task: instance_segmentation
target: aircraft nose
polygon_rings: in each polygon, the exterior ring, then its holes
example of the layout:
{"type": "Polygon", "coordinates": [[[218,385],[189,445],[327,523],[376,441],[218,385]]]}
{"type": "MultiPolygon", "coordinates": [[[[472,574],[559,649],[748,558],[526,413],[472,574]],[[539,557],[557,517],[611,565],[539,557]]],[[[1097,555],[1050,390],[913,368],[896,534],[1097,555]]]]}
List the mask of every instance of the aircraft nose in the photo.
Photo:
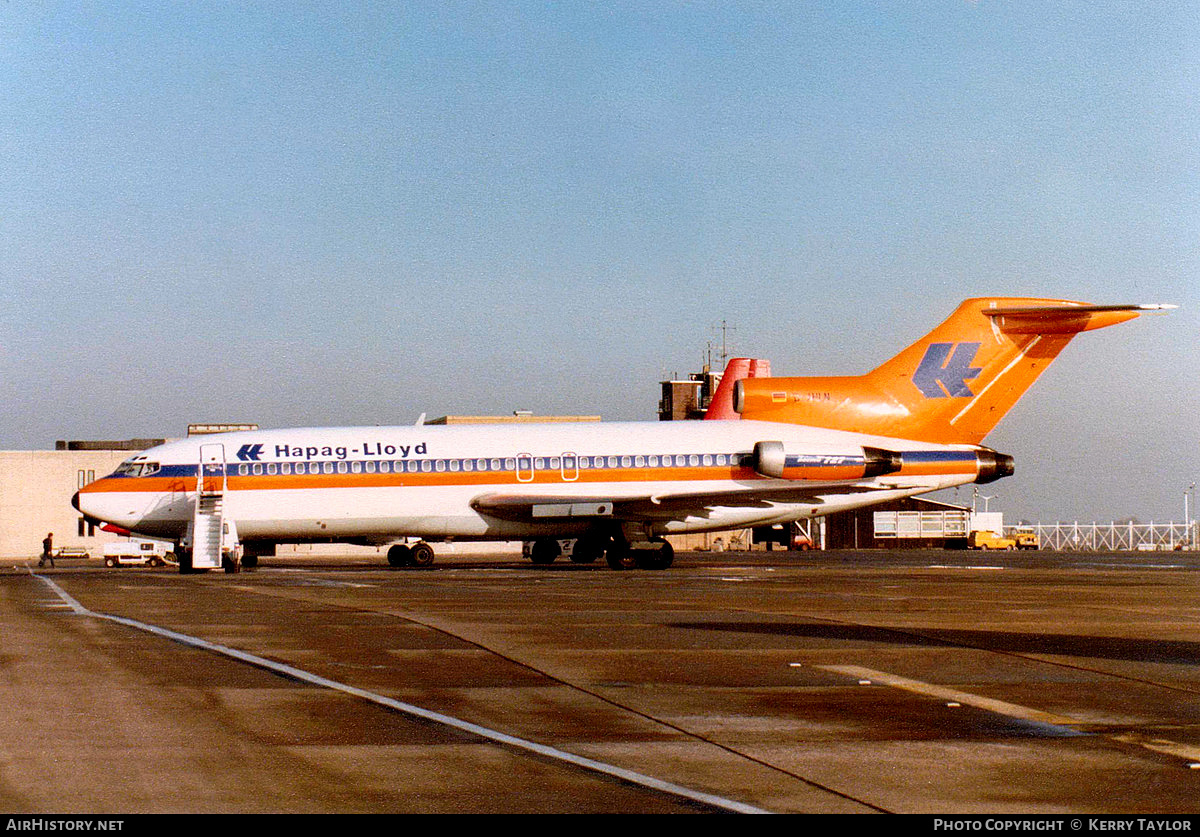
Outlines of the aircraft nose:
{"type": "Polygon", "coordinates": [[[103,522],[98,513],[104,510],[97,508],[96,495],[88,493],[86,500],[83,497],[84,492],[80,491],[76,491],[71,499],[71,505],[87,520],[97,523],[103,522]],[[88,503],[89,508],[83,508],[84,501],[88,503]]]}
{"type": "Polygon", "coordinates": [[[71,499],[71,505],[86,519],[95,522],[99,522],[97,517],[85,510],[81,506],[81,491],[76,491],[71,499]]]}

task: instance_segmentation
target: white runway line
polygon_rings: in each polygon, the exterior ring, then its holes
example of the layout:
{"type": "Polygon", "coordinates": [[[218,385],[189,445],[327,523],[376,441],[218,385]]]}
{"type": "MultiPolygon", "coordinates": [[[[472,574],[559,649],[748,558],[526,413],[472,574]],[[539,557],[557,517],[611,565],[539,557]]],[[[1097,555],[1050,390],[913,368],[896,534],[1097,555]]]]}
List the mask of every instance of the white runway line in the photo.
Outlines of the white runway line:
{"type": "MultiPolygon", "coordinates": [[[[1065,732],[1081,734],[1075,728],[1086,724],[1081,720],[977,695],[858,666],[826,666],[815,667],[855,678],[862,684],[867,681],[947,701],[947,707],[965,705],[1022,720],[1059,727],[1065,732]]],[[[1152,751],[1169,755],[1189,761],[1189,768],[1200,769],[1200,747],[1182,744],[1164,739],[1147,739],[1134,733],[1110,735],[1111,740],[1140,746],[1152,751]]]]}
{"type": "Polygon", "coordinates": [[[76,614],[105,620],[143,631],[189,646],[217,653],[313,685],[341,692],[406,714],[478,736],[502,745],[529,752],[650,789],[736,813],[772,813],[760,808],[699,791],[520,738],[345,684],[284,664],[157,626],[118,616],[90,611],[49,578],[31,573],[55,592],[76,614]]]}
{"type": "Polygon", "coordinates": [[[1062,727],[1069,729],[1082,724],[1079,720],[973,694],[858,666],[816,666],[821,669],[855,678],[860,684],[867,681],[951,702],[974,707],[1016,719],[1062,727]]]}

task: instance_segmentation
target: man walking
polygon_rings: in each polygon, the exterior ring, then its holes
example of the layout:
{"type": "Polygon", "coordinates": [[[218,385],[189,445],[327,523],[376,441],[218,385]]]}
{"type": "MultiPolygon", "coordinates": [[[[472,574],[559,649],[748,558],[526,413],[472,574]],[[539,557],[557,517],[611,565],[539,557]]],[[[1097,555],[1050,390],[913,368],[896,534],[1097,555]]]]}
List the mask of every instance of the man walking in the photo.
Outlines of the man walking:
{"type": "Polygon", "coordinates": [[[51,567],[55,567],[53,553],[53,534],[51,531],[43,541],[43,548],[41,558],[39,561],[39,567],[43,567],[48,560],[50,563],[51,567]]]}

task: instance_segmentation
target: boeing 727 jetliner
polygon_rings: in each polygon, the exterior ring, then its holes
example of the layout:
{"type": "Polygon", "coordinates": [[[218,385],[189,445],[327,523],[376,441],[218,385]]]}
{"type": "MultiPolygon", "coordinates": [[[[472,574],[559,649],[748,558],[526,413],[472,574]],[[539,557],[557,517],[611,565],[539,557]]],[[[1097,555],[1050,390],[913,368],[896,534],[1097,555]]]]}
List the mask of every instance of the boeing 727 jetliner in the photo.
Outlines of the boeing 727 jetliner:
{"type": "Polygon", "coordinates": [[[734,402],[741,421],[381,427],[263,430],[187,438],[147,450],[127,460],[112,474],[81,488],[73,503],[84,515],[143,535],[175,540],[182,570],[252,566],[279,543],[330,542],[387,546],[391,565],[426,565],[434,559],[428,540],[534,541],[533,559],[545,564],[559,555],[559,539],[578,538],[572,559],[583,563],[605,557],[612,568],[666,568],[674,555],[664,535],[775,525],[966,484],[990,482],[1013,474],[1013,458],[984,446],[981,441],[1074,336],[1173,305],[1092,305],[1062,300],[1010,298],[967,299],[942,325],[867,375],[844,377],[746,377],[735,383],[734,402]]]}

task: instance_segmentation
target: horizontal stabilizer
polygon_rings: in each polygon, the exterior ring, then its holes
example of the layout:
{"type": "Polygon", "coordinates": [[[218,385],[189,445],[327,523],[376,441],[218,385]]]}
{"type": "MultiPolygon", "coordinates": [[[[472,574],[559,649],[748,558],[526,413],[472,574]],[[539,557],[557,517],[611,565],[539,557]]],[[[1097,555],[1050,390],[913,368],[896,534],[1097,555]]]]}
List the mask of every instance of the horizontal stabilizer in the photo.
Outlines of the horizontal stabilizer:
{"type": "Polygon", "coordinates": [[[982,309],[981,313],[990,318],[1002,332],[1018,334],[1071,334],[1101,328],[1130,320],[1144,313],[1166,312],[1178,306],[1161,304],[1099,305],[1072,303],[1053,304],[1005,306],[982,309]]]}

